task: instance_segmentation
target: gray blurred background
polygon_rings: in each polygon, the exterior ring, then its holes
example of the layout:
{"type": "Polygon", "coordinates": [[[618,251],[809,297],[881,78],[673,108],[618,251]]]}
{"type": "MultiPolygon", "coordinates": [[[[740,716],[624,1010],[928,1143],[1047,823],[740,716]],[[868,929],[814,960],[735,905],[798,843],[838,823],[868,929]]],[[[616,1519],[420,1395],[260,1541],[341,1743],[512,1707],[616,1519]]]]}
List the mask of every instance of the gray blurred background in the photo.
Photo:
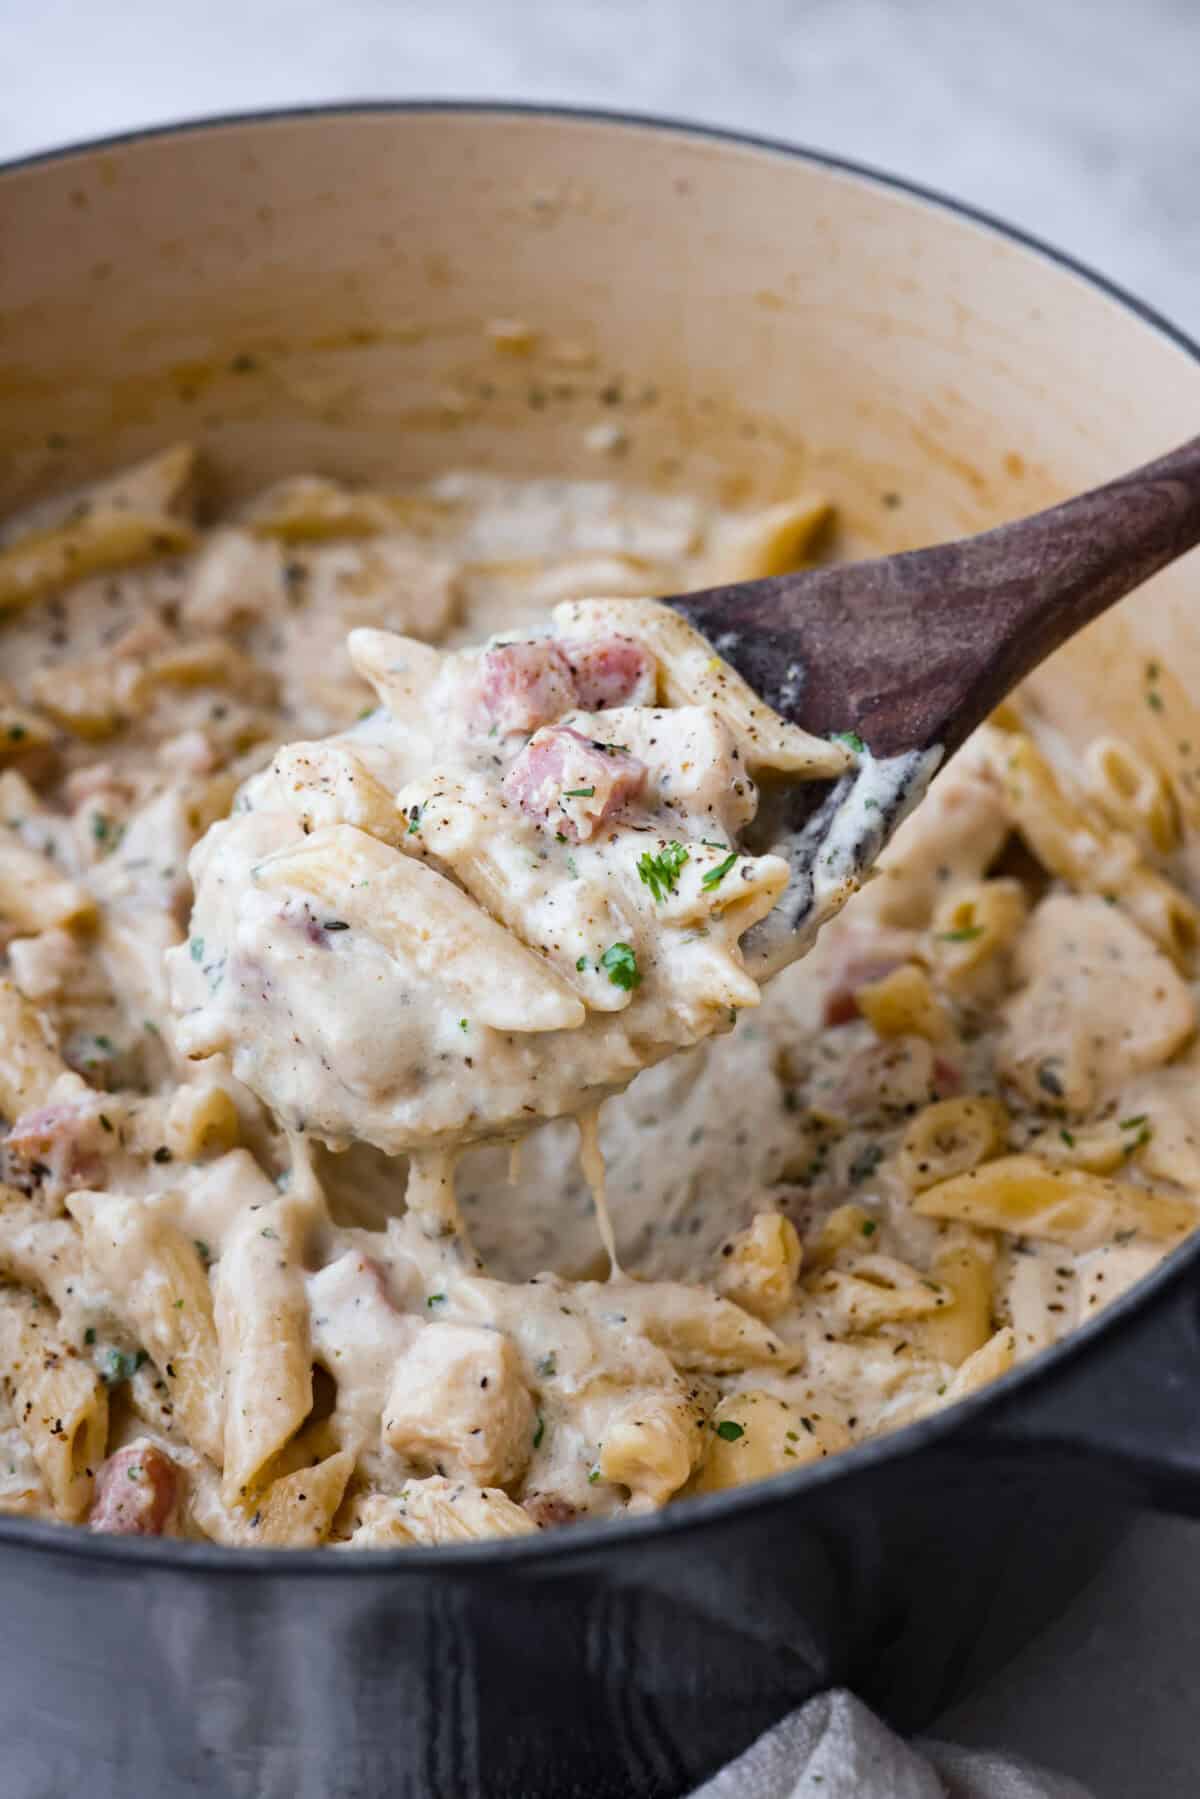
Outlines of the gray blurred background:
{"type": "MultiPolygon", "coordinates": [[[[791,139],[895,171],[991,210],[1084,259],[1200,338],[1200,0],[702,0],[207,0],[0,0],[0,160],[87,137],[190,116],[341,98],[458,96],[567,102],[670,114],[791,139]]],[[[1099,1799],[1187,1799],[1200,1793],[1200,1716],[1192,1693],[1200,1659],[1200,1526],[1147,1519],[1106,1574],[1049,1634],[981,1692],[940,1721],[939,1735],[1021,1751],[1086,1781],[1099,1799]]]]}

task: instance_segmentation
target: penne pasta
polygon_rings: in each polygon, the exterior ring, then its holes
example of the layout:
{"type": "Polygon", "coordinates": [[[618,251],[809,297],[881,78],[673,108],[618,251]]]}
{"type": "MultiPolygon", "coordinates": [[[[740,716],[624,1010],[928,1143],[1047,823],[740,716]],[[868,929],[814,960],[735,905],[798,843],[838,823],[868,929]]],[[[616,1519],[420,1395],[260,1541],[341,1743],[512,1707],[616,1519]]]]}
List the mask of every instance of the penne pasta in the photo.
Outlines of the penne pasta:
{"type": "Polygon", "coordinates": [[[309,1315],[304,1283],[303,1252],[309,1213],[285,1196],[266,1204],[248,1206],[231,1222],[214,1279],[215,1321],[221,1361],[224,1399],[222,1496],[226,1505],[249,1507],[262,1486],[270,1481],[272,1463],[307,1419],[312,1408],[313,1392],[309,1315]]]}
{"type": "Polygon", "coordinates": [[[0,1286],[0,1351],[15,1418],[33,1455],[56,1515],[66,1521],[79,1521],[91,1501],[94,1473],[103,1458],[109,1410],[104,1388],[90,1366],[79,1358],[61,1335],[53,1309],[29,1290],[0,1286]]]}
{"type": "Polygon", "coordinates": [[[113,1297],[113,1304],[132,1337],[144,1347],[165,1378],[175,1411],[189,1443],[218,1466],[222,1458],[222,1377],[209,1276],[194,1242],[157,1208],[137,1199],[112,1193],[79,1191],[70,1196],[66,1205],[81,1229],[85,1261],[113,1297]]]}

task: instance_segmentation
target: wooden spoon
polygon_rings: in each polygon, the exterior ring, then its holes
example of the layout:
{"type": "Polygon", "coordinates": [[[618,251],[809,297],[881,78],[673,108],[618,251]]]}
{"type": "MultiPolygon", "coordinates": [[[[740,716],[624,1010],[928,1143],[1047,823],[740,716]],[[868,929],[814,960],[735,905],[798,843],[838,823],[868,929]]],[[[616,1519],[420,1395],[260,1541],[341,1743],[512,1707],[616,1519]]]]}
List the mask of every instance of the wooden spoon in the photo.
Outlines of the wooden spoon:
{"type": "Polygon", "coordinates": [[[685,617],[776,711],[814,734],[853,733],[884,766],[884,780],[874,762],[835,783],[801,783],[765,789],[752,845],[787,855],[794,875],[780,908],[745,940],[762,973],[800,953],[839,901],[835,888],[856,885],[939,766],[1027,674],[1085,625],[1200,541],[1200,437],[1129,474],[1041,513],[967,539],[880,559],[825,567],[671,598],[666,602],[685,617]]]}

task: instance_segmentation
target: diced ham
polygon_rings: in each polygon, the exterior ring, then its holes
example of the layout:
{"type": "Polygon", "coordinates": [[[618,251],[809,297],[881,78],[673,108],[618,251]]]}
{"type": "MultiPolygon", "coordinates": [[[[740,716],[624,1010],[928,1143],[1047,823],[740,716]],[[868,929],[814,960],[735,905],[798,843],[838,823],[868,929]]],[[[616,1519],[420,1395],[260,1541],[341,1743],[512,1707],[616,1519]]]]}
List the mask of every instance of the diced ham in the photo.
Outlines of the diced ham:
{"type": "Polygon", "coordinates": [[[827,989],[824,1000],[823,1022],[826,1027],[833,1028],[849,1023],[860,1015],[855,994],[863,986],[885,978],[903,963],[905,959],[881,955],[874,957],[864,955],[856,960],[846,963],[839,971],[834,984],[827,989]]]}
{"type": "Polygon", "coordinates": [[[161,1536],[176,1502],[179,1470],[171,1458],[145,1439],[140,1439],[109,1456],[96,1473],[94,1496],[88,1519],[89,1529],[132,1536],[161,1536]]]}
{"type": "Polygon", "coordinates": [[[626,752],[590,740],[568,726],[539,730],[515,760],[504,780],[505,794],[531,816],[550,825],[574,843],[588,839],[598,827],[642,793],[647,773],[646,765],[626,752]]]}
{"type": "Polygon", "coordinates": [[[963,1089],[963,1076],[959,1066],[942,1056],[936,1056],[933,1065],[933,1081],[937,1097],[941,1099],[956,1097],[963,1089]]]}
{"type": "Polygon", "coordinates": [[[102,1178],[104,1158],[119,1146],[112,1114],[119,1111],[119,1104],[106,1094],[88,1093],[83,1098],[41,1106],[17,1118],[7,1136],[0,1140],[9,1179],[20,1186],[24,1169],[29,1172],[50,1196],[66,1192],[72,1186],[96,1183],[102,1178]]]}
{"type": "Polygon", "coordinates": [[[657,674],[655,659],[649,651],[632,639],[616,635],[608,637],[567,642],[564,647],[578,693],[578,703],[584,710],[592,711],[624,705],[653,705],[656,698],[657,674]]]}
{"type": "Polygon", "coordinates": [[[847,927],[839,919],[835,943],[826,968],[822,1023],[828,1028],[834,1028],[851,1022],[860,1015],[855,995],[860,987],[885,978],[912,957],[917,938],[917,932],[871,926],[867,929],[847,927]]]}
{"type": "Polygon", "coordinates": [[[546,639],[493,646],[483,654],[479,696],[487,726],[502,735],[515,732],[530,733],[560,717],[578,703],[572,669],[561,649],[546,639]]]}

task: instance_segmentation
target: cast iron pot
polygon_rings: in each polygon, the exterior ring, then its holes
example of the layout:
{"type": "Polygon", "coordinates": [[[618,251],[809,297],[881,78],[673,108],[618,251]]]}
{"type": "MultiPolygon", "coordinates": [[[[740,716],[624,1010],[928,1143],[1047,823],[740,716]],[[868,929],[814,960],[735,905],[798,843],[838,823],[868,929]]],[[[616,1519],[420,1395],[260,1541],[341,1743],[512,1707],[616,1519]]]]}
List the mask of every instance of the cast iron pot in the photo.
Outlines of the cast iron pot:
{"type": "MultiPolygon", "coordinates": [[[[211,451],[219,498],[305,467],[366,479],[460,465],[608,473],[749,501],[817,485],[840,503],[846,552],[906,546],[979,526],[1098,480],[1194,433],[1200,409],[1200,352],[1144,308],[1049,251],[937,197],[807,152],[657,122],[472,105],[359,107],[171,129],[36,159],[0,172],[0,508],[13,508],[184,435],[211,451]],[[525,356],[499,349],[485,327],[495,317],[523,319],[537,335],[525,356]]],[[[5,1799],[208,1795],[215,1799],[625,1799],[683,1794],[791,1707],[831,1683],[849,1682],[901,1729],[918,1726],[1052,1618],[1140,1506],[1200,1512],[1199,1239],[1062,1347],[954,1410],[824,1465],[624,1524],[442,1551],[309,1554],[118,1539],[0,1519],[0,1734],[5,1799]]],[[[1115,725],[1136,741],[1150,724],[1139,686],[1148,654],[1200,691],[1195,559],[1167,573],[1056,660],[1033,687],[1068,737],[1115,725]]]]}

